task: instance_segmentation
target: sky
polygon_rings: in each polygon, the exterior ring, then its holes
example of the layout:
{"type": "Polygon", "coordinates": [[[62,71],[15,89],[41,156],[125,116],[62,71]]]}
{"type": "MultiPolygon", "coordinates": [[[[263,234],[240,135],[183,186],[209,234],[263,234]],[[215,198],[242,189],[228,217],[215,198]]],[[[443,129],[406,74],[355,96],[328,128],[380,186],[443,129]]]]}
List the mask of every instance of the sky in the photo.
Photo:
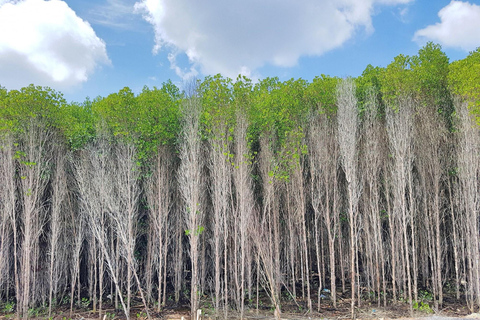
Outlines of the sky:
{"type": "Polygon", "coordinates": [[[281,81],[302,78],[309,81],[323,74],[342,77],[359,76],[368,64],[385,68],[398,54],[415,55],[428,40],[440,44],[451,61],[465,58],[469,52],[480,46],[480,1],[418,0],[80,0],[0,0],[0,85],[11,91],[32,84],[50,87],[63,93],[67,101],[83,102],[88,97],[106,96],[127,86],[138,94],[144,86],[159,87],[169,79],[180,87],[183,83],[219,73],[234,80],[240,73],[255,81],[267,77],[278,77],[281,81]]]}

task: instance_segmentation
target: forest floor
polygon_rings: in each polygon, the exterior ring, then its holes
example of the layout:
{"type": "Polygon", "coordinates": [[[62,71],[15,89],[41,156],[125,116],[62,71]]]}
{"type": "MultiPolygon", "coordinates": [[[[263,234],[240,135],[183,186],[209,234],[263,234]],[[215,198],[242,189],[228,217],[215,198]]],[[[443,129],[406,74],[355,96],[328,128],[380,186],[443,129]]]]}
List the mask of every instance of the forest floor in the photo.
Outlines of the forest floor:
{"type": "MultiPolygon", "coordinates": [[[[435,311],[430,308],[428,303],[423,304],[422,310],[416,309],[411,315],[408,303],[404,302],[391,303],[385,307],[366,301],[360,307],[356,307],[356,319],[376,319],[380,320],[395,319],[411,320],[415,319],[424,320],[480,319],[480,313],[471,313],[465,304],[465,300],[461,301],[446,296],[442,309],[435,311]]],[[[306,302],[301,300],[282,302],[282,319],[291,320],[312,320],[329,319],[336,320],[351,319],[350,310],[350,298],[339,298],[335,309],[327,300],[322,302],[319,312],[315,311],[311,313],[305,312],[306,302]]],[[[44,310],[32,315],[31,319],[44,320],[82,320],[99,319],[98,314],[88,309],[76,309],[70,317],[68,306],[56,308],[51,318],[44,310]]],[[[190,312],[188,304],[180,304],[168,303],[160,313],[150,309],[151,319],[178,320],[190,320],[190,312]]],[[[256,320],[274,320],[273,312],[269,306],[268,301],[260,301],[258,310],[253,306],[247,306],[243,319],[256,320]]],[[[203,307],[201,319],[205,320],[226,319],[240,319],[240,314],[230,310],[226,316],[222,310],[220,314],[215,315],[213,308],[203,307]]],[[[111,306],[105,305],[103,309],[103,315],[99,320],[122,320],[126,319],[121,310],[116,310],[111,306]]],[[[147,320],[145,310],[137,300],[131,310],[131,320],[147,320]]],[[[0,320],[15,319],[15,313],[6,313],[0,310],[0,320]]],[[[204,306],[211,306],[211,302],[205,301],[204,306]]]]}

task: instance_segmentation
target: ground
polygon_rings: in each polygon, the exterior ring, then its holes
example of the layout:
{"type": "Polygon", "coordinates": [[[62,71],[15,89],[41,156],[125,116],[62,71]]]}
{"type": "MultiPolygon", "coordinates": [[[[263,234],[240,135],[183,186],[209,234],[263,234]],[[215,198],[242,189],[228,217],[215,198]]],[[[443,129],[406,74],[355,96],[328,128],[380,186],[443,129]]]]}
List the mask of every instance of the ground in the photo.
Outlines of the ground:
{"type": "MultiPolygon", "coordinates": [[[[466,306],[464,301],[460,301],[450,297],[446,297],[443,307],[436,312],[428,306],[432,303],[425,302],[422,308],[417,308],[411,316],[409,306],[406,302],[398,302],[394,304],[390,304],[385,307],[379,306],[375,303],[364,302],[356,311],[356,319],[404,319],[438,320],[461,319],[480,319],[480,313],[471,313],[466,306]]],[[[350,319],[350,299],[339,297],[336,310],[330,305],[328,299],[323,301],[319,312],[306,313],[303,307],[307,304],[302,300],[283,302],[282,307],[282,319],[296,320],[339,319],[350,319]]],[[[44,310],[33,317],[39,320],[80,320],[99,319],[98,314],[88,309],[77,309],[70,318],[68,306],[56,308],[54,317],[48,317],[44,310]]],[[[189,311],[188,304],[174,304],[173,302],[168,304],[160,313],[150,309],[151,319],[180,320],[189,320],[189,311]]],[[[274,318],[266,297],[260,300],[258,311],[255,306],[247,306],[244,318],[254,320],[269,320],[274,318]]],[[[104,306],[102,320],[125,320],[122,311],[117,311],[111,306],[104,306]]],[[[141,305],[140,301],[135,301],[131,314],[131,320],[147,320],[145,311],[141,305]]],[[[211,305],[207,296],[203,298],[203,306],[201,320],[216,319],[213,309],[207,306],[211,305]]],[[[14,313],[4,313],[0,312],[0,320],[15,319],[14,313]]],[[[229,310],[226,318],[231,319],[239,319],[239,314],[229,310]]],[[[225,319],[223,310],[217,319],[225,319]]]]}

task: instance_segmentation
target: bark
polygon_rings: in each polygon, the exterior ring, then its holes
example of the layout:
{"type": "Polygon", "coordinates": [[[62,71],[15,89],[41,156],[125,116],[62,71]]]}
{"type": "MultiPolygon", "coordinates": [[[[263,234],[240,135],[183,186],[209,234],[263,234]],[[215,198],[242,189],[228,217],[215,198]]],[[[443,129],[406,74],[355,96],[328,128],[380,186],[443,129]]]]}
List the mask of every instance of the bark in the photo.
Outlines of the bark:
{"type": "Polygon", "coordinates": [[[351,316],[355,319],[355,308],[356,274],[355,270],[357,253],[357,240],[358,230],[357,226],[358,216],[357,206],[361,191],[360,178],[357,171],[358,165],[357,143],[358,125],[358,116],[357,103],[355,95],[355,85],[352,79],[345,79],[339,83],[337,88],[338,122],[338,139],[340,158],[347,182],[348,208],[350,247],[351,301],[351,316]]]}
{"type": "Polygon", "coordinates": [[[200,238],[204,230],[203,219],[204,214],[203,209],[203,196],[202,192],[203,180],[202,176],[203,170],[203,156],[201,151],[202,145],[200,138],[200,117],[201,107],[197,97],[193,96],[184,101],[182,108],[182,131],[183,135],[180,147],[179,189],[183,199],[183,215],[190,247],[191,272],[192,274],[190,290],[191,318],[194,319],[199,307],[199,301],[198,296],[200,281],[199,277],[200,247],[201,242],[200,238]]]}

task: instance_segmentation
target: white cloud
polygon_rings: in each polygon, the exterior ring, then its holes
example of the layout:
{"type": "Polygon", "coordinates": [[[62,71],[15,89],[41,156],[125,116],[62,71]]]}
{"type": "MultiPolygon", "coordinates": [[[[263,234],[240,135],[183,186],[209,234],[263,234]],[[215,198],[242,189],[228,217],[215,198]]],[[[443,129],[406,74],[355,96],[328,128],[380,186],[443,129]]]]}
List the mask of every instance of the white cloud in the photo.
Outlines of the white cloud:
{"type": "MultiPolygon", "coordinates": [[[[375,4],[391,5],[408,3],[413,0],[264,0],[209,0],[201,1],[179,0],[141,0],[134,6],[153,27],[155,32],[155,41],[154,52],[165,48],[174,53],[181,52],[187,55],[192,67],[186,74],[191,75],[193,71],[205,74],[221,73],[226,76],[235,77],[238,73],[253,74],[261,67],[267,64],[284,67],[295,66],[301,56],[317,56],[340,46],[353,36],[356,30],[360,29],[369,32],[373,31],[371,18],[375,4]]],[[[181,77],[185,72],[177,69],[174,58],[171,66],[181,77]]]]}
{"type": "Polygon", "coordinates": [[[74,86],[86,81],[99,63],[110,63],[106,51],[105,43],[97,36],[89,23],[78,17],[75,13],[65,2],[57,0],[46,1],[40,0],[6,1],[0,0],[0,59],[0,84],[10,89],[17,88],[33,83],[37,85],[47,85],[59,89],[63,89],[74,86]]]}
{"type": "Polygon", "coordinates": [[[441,44],[446,47],[460,48],[466,51],[473,50],[480,45],[480,6],[468,2],[456,1],[451,1],[448,5],[441,9],[438,14],[441,22],[434,25],[427,26],[426,28],[416,31],[413,39],[417,42],[422,43],[430,40],[441,44]]]}
{"type": "Polygon", "coordinates": [[[134,13],[134,8],[131,0],[105,0],[93,6],[88,12],[88,21],[94,25],[97,24],[103,25],[112,28],[116,28],[128,30],[135,30],[138,26],[138,17],[132,13],[134,13]]]}

